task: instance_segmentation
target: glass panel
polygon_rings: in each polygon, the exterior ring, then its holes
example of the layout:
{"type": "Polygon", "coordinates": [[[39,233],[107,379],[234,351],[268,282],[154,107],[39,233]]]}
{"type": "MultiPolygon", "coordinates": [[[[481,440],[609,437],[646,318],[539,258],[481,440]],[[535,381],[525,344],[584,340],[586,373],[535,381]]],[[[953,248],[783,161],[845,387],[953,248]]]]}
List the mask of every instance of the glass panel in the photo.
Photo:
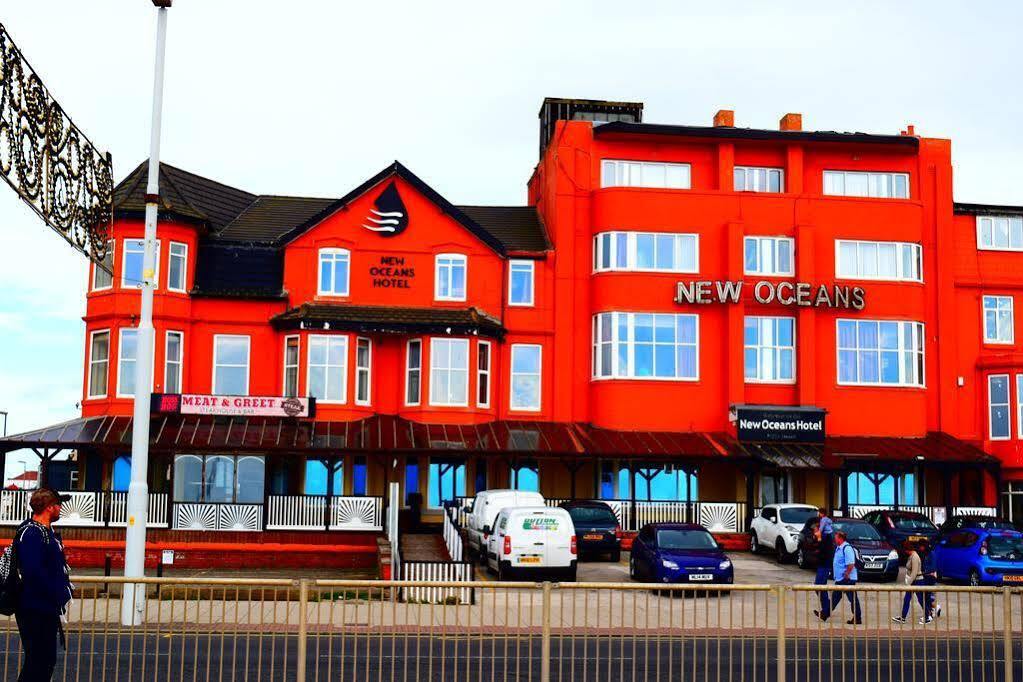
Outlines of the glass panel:
{"type": "Polygon", "coordinates": [[[675,238],[671,235],[656,235],[656,268],[664,270],[675,269],[674,256],[675,238]]]}
{"type": "Polygon", "coordinates": [[[265,467],[263,458],[247,456],[239,458],[237,464],[237,493],[236,502],[246,504],[262,504],[264,500],[265,467]]]}
{"type": "Polygon", "coordinates": [[[777,261],[779,274],[792,273],[792,251],[793,243],[786,239],[779,239],[777,242],[777,261]]]}
{"type": "Polygon", "coordinates": [[[174,470],[174,501],[179,502],[202,502],[203,483],[202,468],[202,461],[199,457],[192,455],[180,455],[175,457],[174,470]]]}
{"type": "Polygon", "coordinates": [[[226,503],[233,502],[234,496],[234,459],[226,456],[211,456],[206,458],[204,480],[204,498],[205,502],[226,503]]]}
{"type": "Polygon", "coordinates": [[[755,273],[759,270],[758,266],[759,262],[758,251],[759,241],[754,238],[745,238],[745,270],[749,273],[755,273]]]}
{"type": "Polygon", "coordinates": [[[636,242],[636,267],[643,269],[653,269],[655,264],[654,255],[654,235],[646,234],[637,234],[635,238],[636,242]]]}
{"type": "Polygon", "coordinates": [[[846,277],[854,277],[858,275],[857,258],[857,246],[855,242],[844,241],[839,243],[839,249],[838,253],[839,261],[839,276],[846,277]]]}

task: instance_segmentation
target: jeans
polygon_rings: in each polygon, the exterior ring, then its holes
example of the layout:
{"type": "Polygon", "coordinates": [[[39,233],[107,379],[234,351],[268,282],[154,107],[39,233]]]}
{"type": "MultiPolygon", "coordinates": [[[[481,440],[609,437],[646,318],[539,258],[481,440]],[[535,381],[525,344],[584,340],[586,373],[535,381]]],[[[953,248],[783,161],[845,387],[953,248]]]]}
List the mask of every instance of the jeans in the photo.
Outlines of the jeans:
{"type": "MultiPolygon", "coordinates": [[[[861,608],[857,593],[852,591],[844,592],[848,600],[853,611],[853,615],[856,622],[861,622],[861,608]]],[[[838,606],[842,599],[842,592],[834,592],[832,598],[831,609],[834,610],[838,606]]],[[[855,585],[857,581],[845,579],[835,581],[835,585],[846,586],[855,585]]]]}
{"type": "Polygon", "coordinates": [[[17,682],[50,682],[56,664],[58,635],[60,624],[59,615],[55,612],[28,610],[17,610],[16,619],[22,642],[24,653],[22,668],[17,682]]]}
{"type": "MultiPolygon", "coordinates": [[[[917,600],[924,612],[924,617],[930,617],[934,609],[935,595],[933,592],[915,592],[917,600]]],[[[914,593],[910,592],[906,592],[904,596],[902,611],[902,618],[905,619],[909,614],[914,593]]],[[[920,587],[934,584],[933,579],[923,578],[918,578],[912,584],[912,586],[920,587]]]]}
{"type": "MultiPolygon", "coordinates": [[[[831,604],[828,592],[823,590],[818,592],[820,603],[820,618],[825,619],[830,618],[831,608],[831,604]]],[[[831,571],[830,567],[822,565],[817,566],[814,585],[827,585],[831,577],[831,571]]]]}

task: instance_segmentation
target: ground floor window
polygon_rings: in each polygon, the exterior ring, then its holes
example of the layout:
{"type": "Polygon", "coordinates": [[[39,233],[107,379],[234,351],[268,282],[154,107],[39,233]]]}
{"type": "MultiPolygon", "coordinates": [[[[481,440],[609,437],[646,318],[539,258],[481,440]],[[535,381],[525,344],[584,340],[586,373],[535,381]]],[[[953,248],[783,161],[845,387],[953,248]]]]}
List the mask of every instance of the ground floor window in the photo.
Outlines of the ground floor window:
{"type": "Polygon", "coordinates": [[[760,480],[760,502],[761,506],[773,504],[789,503],[789,478],[787,474],[783,473],[766,473],[761,475],[760,480]]]}
{"type": "Polygon", "coordinates": [[[853,472],[848,474],[847,485],[847,503],[854,505],[894,505],[896,501],[896,486],[899,486],[898,504],[903,505],[918,505],[917,479],[915,473],[894,474],[865,472],[853,472]]]}
{"type": "Polygon", "coordinates": [[[174,502],[186,502],[261,504],[264,498],[265,461],[263,457],[252,456],[204,455],[183,454],[174,457],[174,502]]]}
{"type": "Polygon", "coordinates": [[[441,508],[445,501],[454,501],[459,497],[464,497],[466,493],[465,479],[466,475],[466,466],[464,460],[435,459],[430,460],[428,484],[428,506],[432,508],[441,508]]]}
{"type": "Polygon", "coordinates": [[[113,492],[127,492],[130,484],[130,475],[131,461],[129,456],[125,455],[121,455],[114,460],[112,470],[111,479],[112,483],[111,488],[113,492]]]}
{"type": "Polygon", "coordinates": [[[630,469],[628,465],[605,461],[601,463],[599,492],[601,499],[631,499],[634,490],[636,501],[696,501],[698,497],[697,477],[695,473],[672,465],[658,465],[636,464],[630,469]]]}
{"type": "Polygon", "coordinates": [[[1005,489],[1003,493],[1003,514],[1008,521],[1018,524],[1023,521],[1023,481],[1011,481],[1006,483],[1005,489]]]}
{"type": "Polygon", "coordinates": [[[517,490],[535,492],[539,492],[539,485],[538,464],[534,461],[530,462],[521,462],[517,463],[511,467],[510,476],[510,488],[517,490]]]}
{"type": "Polygon", "coordinates": [[[412,457],[406,458],[405,471],[405,505],[411,505],[410,499],[410,495],[415,494],[419,494],[419,487],[420,469],[418,460],[412,457]]]}
{"type": "Polygon", "coordinates": [[[344,491],[343,483],[344,477],[344,471],[343,460],[335,460],[328,463],[322,460],[308,459],[306,463],[304,489],[304,495],[328,495],[328,482],[332,471],[333,495],[338,496],[343,495],[344,491]]]}

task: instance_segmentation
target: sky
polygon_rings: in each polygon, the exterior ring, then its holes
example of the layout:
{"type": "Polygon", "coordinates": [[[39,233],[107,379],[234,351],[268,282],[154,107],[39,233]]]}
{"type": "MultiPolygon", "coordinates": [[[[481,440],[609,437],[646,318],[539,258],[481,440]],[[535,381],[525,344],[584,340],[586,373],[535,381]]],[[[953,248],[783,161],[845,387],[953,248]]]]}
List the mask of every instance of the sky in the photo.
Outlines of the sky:
{"type": "MultiPolygon", "coordinates": [[[[805,129],[895,133],[912,123],[920,135],[952,138],[956,201],[1023,204],[1018,158],[1023,154],[1023,95],[1018,86],[1022,55],[1017,46],[1023,3],[891,2],[571,2],[520,0],[516,3],[289,0],[175,0],[169,19],[162,160],[254,193],[338,197],[397,158],[455,204],[524,204],[526,182],[536,161],[539,105],[545,96],[642,101],[646,122],[709,125],[717,109],[735,109],[737,126],[775,128],[783,113],[801,112],[805,129]]],[[[112,152],[118,182],[148,155],[156,10],[148,0],[39,0],[5,3],[0,19],[59,103],[100,148],[112,152]]],[[[0,407],[9,413],[9,434],[77,417],[82,391],[86,262],[0,183],[0,407]]],[[[20,473],[21,464],[11,463],[7,474],[20,473]]]]}

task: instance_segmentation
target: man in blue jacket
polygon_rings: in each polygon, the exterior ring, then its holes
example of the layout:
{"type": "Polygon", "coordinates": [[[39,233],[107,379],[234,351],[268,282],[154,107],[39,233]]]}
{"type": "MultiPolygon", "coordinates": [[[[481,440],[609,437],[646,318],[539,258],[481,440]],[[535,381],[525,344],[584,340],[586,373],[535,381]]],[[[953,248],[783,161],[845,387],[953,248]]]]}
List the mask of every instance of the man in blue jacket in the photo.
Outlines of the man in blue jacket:
{"type": "Polygon", "coordinates": [[[19,682],[44,682],[50,680],[56,663],[58,634],[62,637],[61,616],[71,597],[72,588],[61,538],[50,526],[60,518],[61,503],[70,498],[49,489],[38,489],[30,498],[32,517],[17,528],[14,541],[18,568],[22,583],[15,614],[24,650],[23,666],[18,678],[19,682]]]}

